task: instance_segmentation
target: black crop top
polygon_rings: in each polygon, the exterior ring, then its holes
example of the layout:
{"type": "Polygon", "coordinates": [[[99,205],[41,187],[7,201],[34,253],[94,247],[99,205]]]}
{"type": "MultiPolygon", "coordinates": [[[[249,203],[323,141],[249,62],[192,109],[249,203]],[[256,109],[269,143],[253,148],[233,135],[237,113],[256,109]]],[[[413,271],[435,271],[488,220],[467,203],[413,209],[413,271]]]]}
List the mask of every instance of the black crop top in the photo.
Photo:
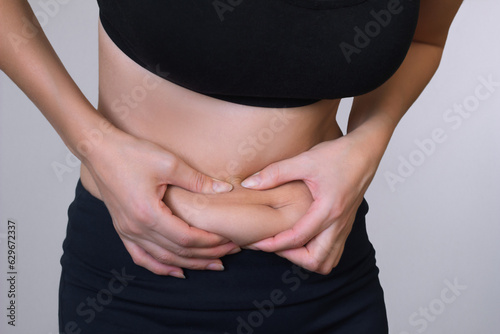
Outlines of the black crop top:
{"type": "Polygon", "coordinates": [[[102,25],[109,36],[124,53],[143,67],[176,84],[196,92],[234,103],[265,107],[294,107],[306,105],[325,99],[333,99],[364,94],[379,86],[392,76],[405,58],[415,31],[419,9],[419,0],[98,0],[102,25]]]}

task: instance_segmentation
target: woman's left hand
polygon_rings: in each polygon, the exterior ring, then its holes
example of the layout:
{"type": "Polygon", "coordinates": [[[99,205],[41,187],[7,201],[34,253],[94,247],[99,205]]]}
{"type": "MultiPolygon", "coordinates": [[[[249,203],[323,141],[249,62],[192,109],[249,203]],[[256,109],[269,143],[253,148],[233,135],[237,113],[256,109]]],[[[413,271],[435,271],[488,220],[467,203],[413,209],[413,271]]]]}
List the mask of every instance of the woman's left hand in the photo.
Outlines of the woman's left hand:
{"type": "Polygon", "coordinates": [[[357,139],[352,133],[337,139],[320,143],[309,150],[294,157],[271,164],[256,174],[246,179],[243,186],[254,189],[268,189],[293,180],[302,180],[308,187],[314,200],[307,212],[291,229],[282,232],[273,237],[262,240],[245,247],[252,249],[273,252],[308,270],[327,275],[337,265],[341,257],[346,240],[351,230],[358,208],[379,164],[381,157],[373,158],[373,153],[365,140],[357,139]]]}

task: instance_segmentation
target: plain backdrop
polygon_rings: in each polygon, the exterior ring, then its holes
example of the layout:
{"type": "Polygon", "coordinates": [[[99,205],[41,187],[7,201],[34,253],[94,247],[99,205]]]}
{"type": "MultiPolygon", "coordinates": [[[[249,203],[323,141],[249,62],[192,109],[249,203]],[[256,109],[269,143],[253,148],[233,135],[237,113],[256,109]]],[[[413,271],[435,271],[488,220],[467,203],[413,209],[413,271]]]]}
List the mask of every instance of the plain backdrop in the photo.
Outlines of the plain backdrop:
{"type": "MultiPolygon", "coordinates": [[[[376,249],[381,281],[385,292],[391,333],[402,334],[418,333],[495,334],[500,327],[499,306],[500,244],[497,240],[500,235],[500,69],[499,65],[500,2],[493,0],[471,0],[465,1],[452,27],[441,66],[429,85],[398,126],[374,180],[366,196],[370,207],[367,219],[370,237],[376,249]],[[485,85],[484,80],[498,83],[485,85]]],[[[39,111],[4,74],[0,72],[0,190],[0,265],[1,269],[0,298],[1,302],[0,333],[57,333],[57,302],[60,267],[59,263],[67,220],[67,208],[73,198],[75,185],[79,176],[79,165],[39,111]],[[8,218],[17,222],[17,320],[15,328],[7,325],[7,251],[6,232],[8,218]]],[[[98,9],[95,1],[43,1],[29,1],[43,22],[46,33],[71,75],[91,102],[97,104],[97,33],[98,9]],[[43,5],[50,2],[58,4],[50,11],[43,5]]],[[[338,120],[344,125],[351,101],[347,100],[341,104],[338,120]]]]}

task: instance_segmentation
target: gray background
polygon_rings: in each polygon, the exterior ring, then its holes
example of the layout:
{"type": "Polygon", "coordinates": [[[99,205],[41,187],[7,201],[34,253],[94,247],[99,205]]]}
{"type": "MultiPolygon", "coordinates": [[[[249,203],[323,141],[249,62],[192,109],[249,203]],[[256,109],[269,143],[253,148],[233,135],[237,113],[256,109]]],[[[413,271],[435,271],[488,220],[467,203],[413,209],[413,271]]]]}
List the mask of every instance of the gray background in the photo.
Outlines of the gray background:
{"type": "MultiPolygon", "coordinates": [[[[500,327],[499,306],[500,253],[497,239],[500,234],[500,135],[499,126],[500,87],[496,87],[489,97],[479,100],[475,97],[477,87],[481,86],[480,77],[492,76],[494,81],[500,82],[500,46],[498,42],[500,3],[495,0],[471,0],[464,3],[453,25],[441,66],[430,84],[399,125],[366,197],[371,207],[367,217],[369,232],[377,252],[382,284],[385,290],[391,333],[401,334],[418,333],[496,333],[500,327]],[[402,160],[412,161],[419,165],[392,188],[386,180],[388,173],[397,173],[402,160]],[[436,144],[433,152],[424,155],[415,141],[427,141],[439,127],[447,140],[436,144]],[[462,118],[460,123],[446,121],[447,110],[465,103],[471,110],[469,118],[462,118]],[[449,284],[459,284],[459,290],[445,290],[449,284]]],[[[7,218],[17,221],[17,266],[18,272],[17,325],[14,329],[6,324],[6,278],[0,280],[1,310],[0,333],[57,333],[57,293],[60,270],[59,260],[67,219],[67,208],[73,197],[75,185],[79,175],[79,166],[50,125],[36,108],[4,74],[0,72],[0,158],[1,162],[0,181],[0,248],[1,278],[6,276],[7,243],[5,238],[7,218]],[[65,169],[63,175],[55,172],[54,166],[65,169]]],[[[44,1],[30,1],[35,11],[44,19],[44,28],[60,57],[81,89],[95,106],[97,101],[97,4],[93,1],[44,1]],[[48,8],[44,3],[57,4],[48,8]]],[[[342,103],[339,121],[345,124],[350,100],[342,103]]]]}

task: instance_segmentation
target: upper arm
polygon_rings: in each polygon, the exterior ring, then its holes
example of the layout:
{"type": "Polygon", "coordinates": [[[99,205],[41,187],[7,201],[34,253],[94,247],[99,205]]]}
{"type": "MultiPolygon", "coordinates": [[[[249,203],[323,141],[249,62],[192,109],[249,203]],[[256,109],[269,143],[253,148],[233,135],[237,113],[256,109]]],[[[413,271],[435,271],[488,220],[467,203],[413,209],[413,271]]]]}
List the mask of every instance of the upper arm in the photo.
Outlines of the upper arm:
{"type": "Polygon", "coordinates": [[[446,41],[448,31],[455,16],[463,0],[420,0],[420,11],[416,31],[414,37],[414,41],[435,45],[443,47],[446,41]]]}

